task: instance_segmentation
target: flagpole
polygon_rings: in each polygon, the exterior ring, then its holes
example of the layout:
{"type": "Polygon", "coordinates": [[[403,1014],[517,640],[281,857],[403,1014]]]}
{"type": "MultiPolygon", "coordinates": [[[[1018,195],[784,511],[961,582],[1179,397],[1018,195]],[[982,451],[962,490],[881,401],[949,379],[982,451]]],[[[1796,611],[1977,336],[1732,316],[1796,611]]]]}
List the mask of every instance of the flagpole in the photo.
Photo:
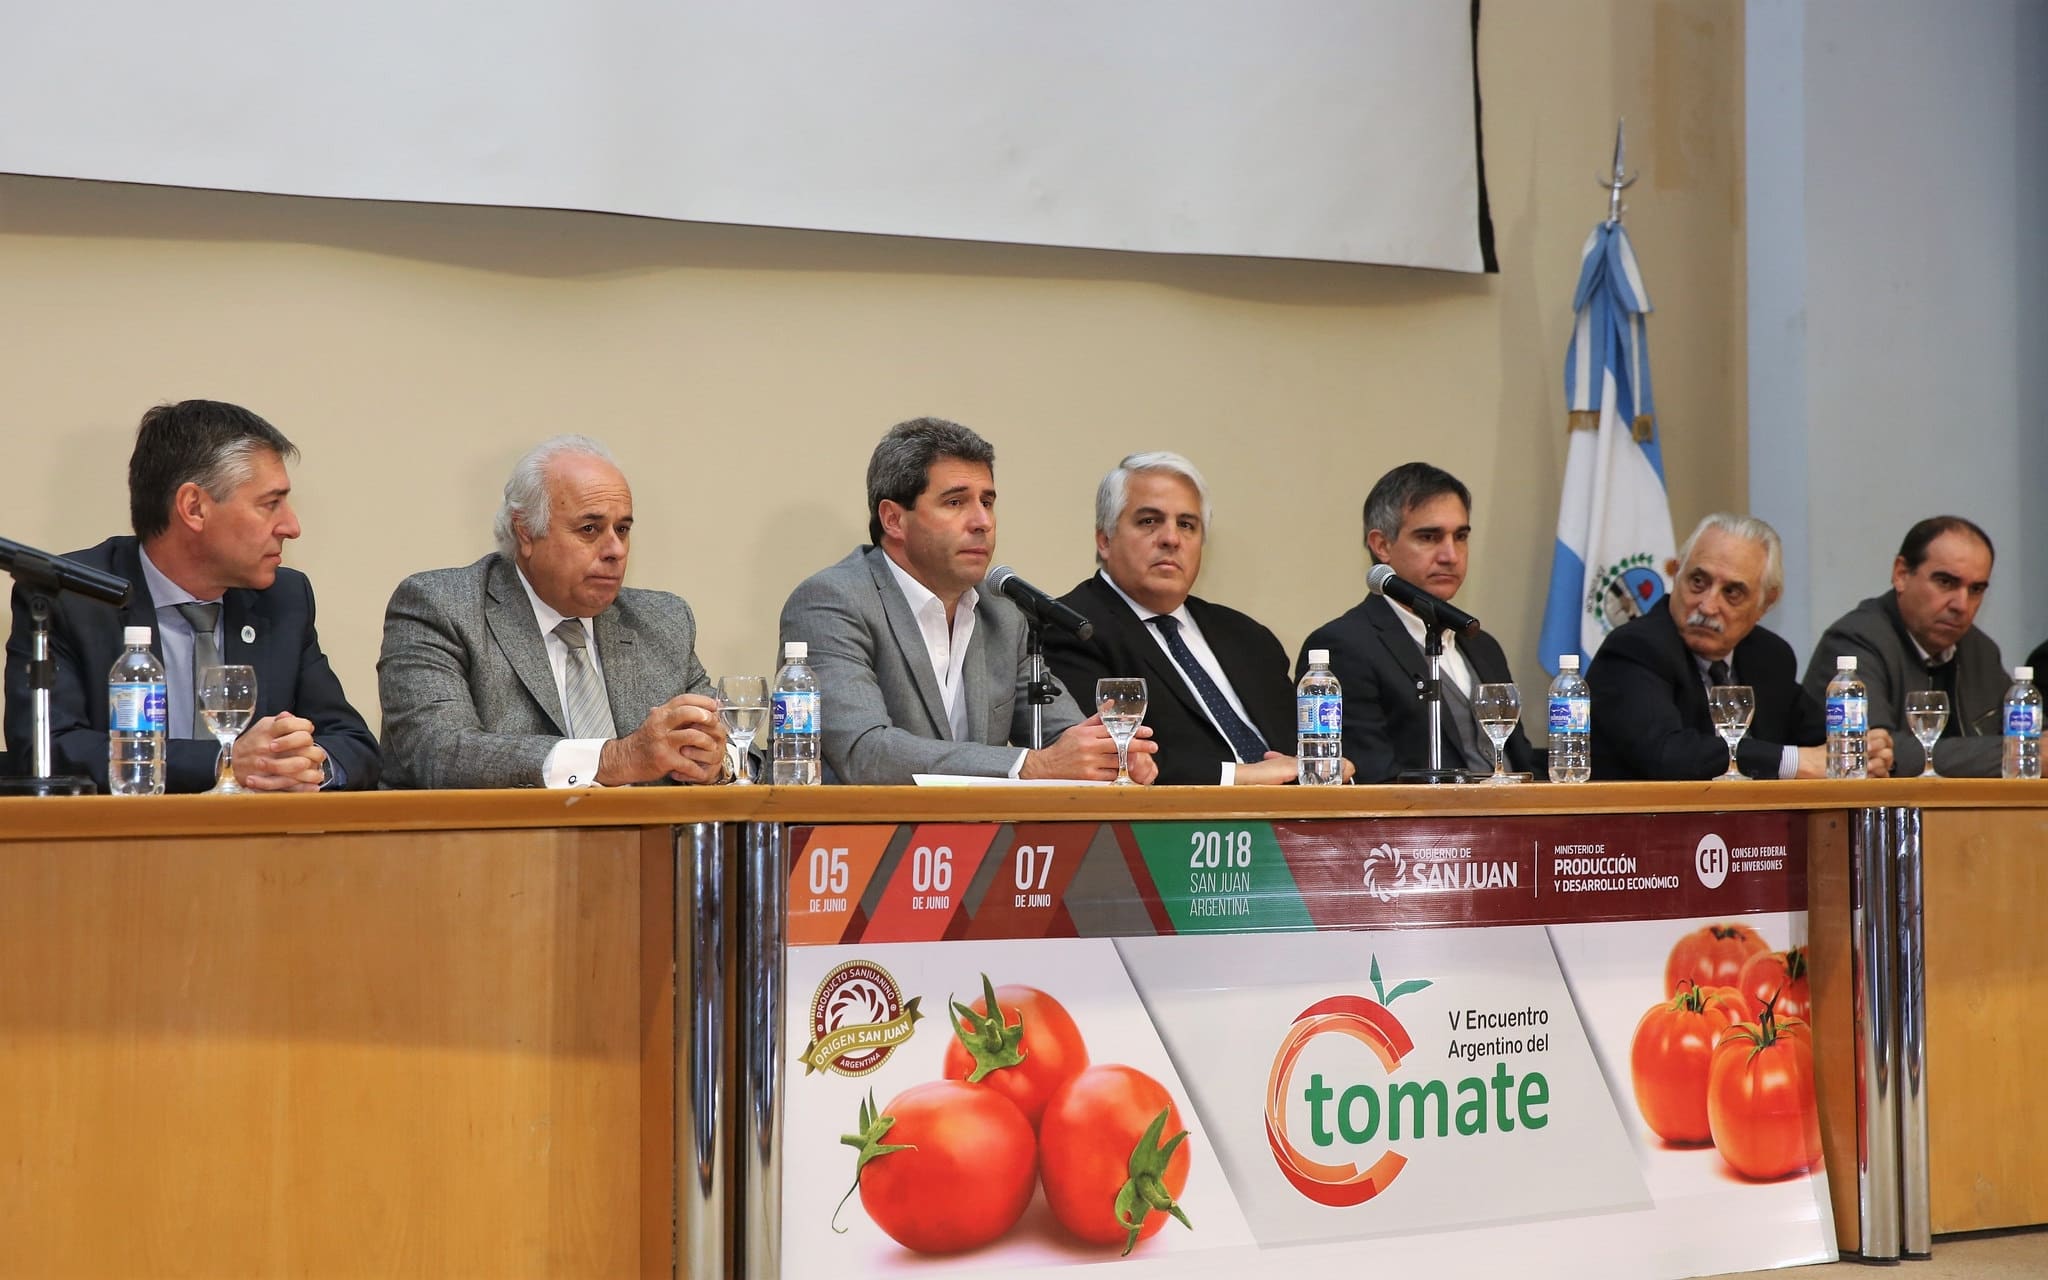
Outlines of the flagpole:
{"type": "Polygon", "coordinates": [[[1621,199],[1623,191],[1634,184],[1636,177],[1625,173],[1625,118],[1618,118],[1614,147],[1612,177],[1596,177],[1596,183],[1609,191],[1609,208],[1606,226],[1613,227],[1621,223],[1625,209],[1621,199]]]}

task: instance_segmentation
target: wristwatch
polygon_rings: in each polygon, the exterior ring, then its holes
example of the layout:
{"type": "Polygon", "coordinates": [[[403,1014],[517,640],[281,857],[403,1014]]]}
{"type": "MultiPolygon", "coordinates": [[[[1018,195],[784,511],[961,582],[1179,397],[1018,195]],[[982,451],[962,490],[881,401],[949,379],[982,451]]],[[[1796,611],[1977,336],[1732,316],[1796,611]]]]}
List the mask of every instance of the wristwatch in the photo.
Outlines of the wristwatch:
{"type": "Polygon", "coordinates": [[[721,756],[721,772],[714,781],[714,785],[728,785],[736,781],[737,775],[730,752],[723,752],[721,756]]]}

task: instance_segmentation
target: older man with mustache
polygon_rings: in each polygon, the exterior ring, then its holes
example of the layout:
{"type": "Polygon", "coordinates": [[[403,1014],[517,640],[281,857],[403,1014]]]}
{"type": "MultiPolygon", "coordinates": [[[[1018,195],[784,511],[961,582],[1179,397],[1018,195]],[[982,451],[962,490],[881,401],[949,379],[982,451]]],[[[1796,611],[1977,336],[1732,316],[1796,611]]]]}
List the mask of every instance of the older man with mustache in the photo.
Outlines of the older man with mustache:
{"type": "MultiPolygon", "coordinates": [[[[1783,577],[1781,543],[1769,524],[1753,517],[1718,512],[1703,519],[1680,551],[1680,569],[1671,594],[1645,614],[1608,634],[1586,675],[1592,692],[1592,762],[1596,780],[1683,780],[1712,778],[1725,769],[1729,752],[1710,721],[1707,690],[1715,685],[1746,684],[1755,690],[1755,715],[1737,753],[1737,766],[1752,779],[1825,777],[1825,714],[1821,702],[1798,684],[1795,654],[1783,639],[1757,624],[1781,593],[1783,577]]],[[[1891,735],[1873,727],[1867,738],[1867,767],[1870,777],[1888,776],[1893,758],[1891,735]]]]}

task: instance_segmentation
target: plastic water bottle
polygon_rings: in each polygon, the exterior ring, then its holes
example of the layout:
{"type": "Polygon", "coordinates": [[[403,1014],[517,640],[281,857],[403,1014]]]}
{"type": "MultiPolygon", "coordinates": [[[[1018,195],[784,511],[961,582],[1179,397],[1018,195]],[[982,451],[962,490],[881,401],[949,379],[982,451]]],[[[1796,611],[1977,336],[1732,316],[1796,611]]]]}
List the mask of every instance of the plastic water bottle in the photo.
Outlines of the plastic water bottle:
{"type": "Polygon", "coordinates": [[[1580,655],[1573,653],[1558,656],[1559,673],[1549,689],[1549,780],[1558,783],[1584,783],[1590,780],[1590,689],[1580,670],[1580,655]]]}
{"type": "Polygon", "coordinates": [[[1340,683],[1330,671],[1328,649],[1313,649],[1308,652],[1309,667],[1297,685],[1298,781],[1300,785],[1336,785],[1342,782],[1342,729],[1343,703],[1340,683]]]}
{"type": "Polygon", "coordinates": [[[150,649],[152,632],[149,627],[126,627],[123,636],[125,648],[112,667],[108,679],[109,715],[109,791],[115,795],[161,795],[165,788],[164,766],[167,699],[164,668],[150,649]]]}
{"type": "Polygon", "coordinates": [[[772,699],[772,761],[771,782],[776,785],[816,785],[820,783],[820,695],[815,675],[807,664],[807,642],[789,642],[784,645],[783,663],[775,678],[772,699]]]}
{"type": "Polygon", "coordinates": [[[1866,687],[1856,674],[1857,659],[1852,656],[1837,657],[1837,672],[1826,688],[1827,759],[1826,776],[1831,779],[1860,779],[1867,777],[1866,754],[1868,703],[1866,687]]]}
{"type": "Polygon", "coordinates": [[[2014,668],[2014,682],[2005,695],[2004,714],[2002,777],[2036,779],[2042,776],[2040,746],[2043,710],[2043,697],[2032,681],[2033,669],[2027,665],[2014,668]]]}

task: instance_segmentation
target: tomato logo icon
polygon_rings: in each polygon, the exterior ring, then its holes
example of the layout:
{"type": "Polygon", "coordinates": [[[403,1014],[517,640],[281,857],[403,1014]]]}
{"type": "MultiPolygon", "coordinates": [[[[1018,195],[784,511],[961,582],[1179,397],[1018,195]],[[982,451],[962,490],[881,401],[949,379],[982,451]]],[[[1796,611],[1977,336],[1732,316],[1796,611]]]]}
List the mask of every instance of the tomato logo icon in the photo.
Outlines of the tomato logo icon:
{"type": "MultiPolygon", "coordinates": [[[[1323,1036],[1340,1036],[1362,1044],[1390,1077],[1415,1046],[1403,1023],[1385,1007],[1395,998],[1431,985],[1427,980],[1412,980],[1383,991],[1376,957],[1370,974],[1380,1001],[1356,995],[1336,995],[1316,1002],[1298,1014],[1281,1040],[1270,1072],[1266,1098],[1265,1128],[1272,1153],[1283,1176],[1306,1198],[1335,1208],[1359,1205],[1386,1190],[1408,1161],[1394,1149],[1385,1150],[1371,1165],[1361,1168],[1354,1162],[1325,1160],[1305,1151],[1289,1128],[1289,1101],[1301,1092],[1296,1083],[1297,1070],[1308,1047],[1323,1036]]],[[[1322,1145],[1313,1134],[1310,1146],[1322,1145]]]]}

